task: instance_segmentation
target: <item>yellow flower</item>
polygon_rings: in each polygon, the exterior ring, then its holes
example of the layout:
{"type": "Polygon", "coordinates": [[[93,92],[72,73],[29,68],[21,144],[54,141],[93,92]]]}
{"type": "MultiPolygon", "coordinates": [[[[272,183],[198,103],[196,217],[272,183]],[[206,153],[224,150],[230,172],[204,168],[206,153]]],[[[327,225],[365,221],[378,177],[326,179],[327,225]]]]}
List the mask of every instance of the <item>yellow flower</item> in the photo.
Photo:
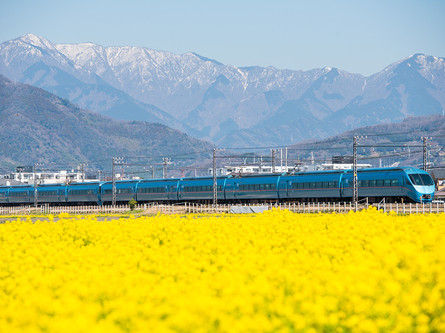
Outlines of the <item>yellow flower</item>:
{"type": "Polygon", "coordinates": [[[274,210],[255,215],[158,215],[151,217],[135,217],[98,221],[97,216],[72,216],[65,214],[43,218],[36,222],[10,217],[8,222],[0,225],[0,326],[2,331],[57,332],[210,332],[280,332],[297,331],[312,332],[445,331],[445,214],[399,216],[393,213],[383,214],[372,207],[366,211],[346,214],[294,214],[288,211],[274,210]]]}

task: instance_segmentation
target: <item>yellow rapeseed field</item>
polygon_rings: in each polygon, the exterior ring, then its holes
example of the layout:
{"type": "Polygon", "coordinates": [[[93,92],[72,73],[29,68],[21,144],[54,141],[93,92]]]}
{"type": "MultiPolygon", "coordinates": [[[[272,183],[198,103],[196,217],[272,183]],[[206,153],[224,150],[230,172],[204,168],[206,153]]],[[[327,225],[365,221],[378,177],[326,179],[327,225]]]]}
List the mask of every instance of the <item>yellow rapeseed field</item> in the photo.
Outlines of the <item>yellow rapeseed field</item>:
{"type": "Polygon", "coordinates": [[[445,332],[445,214],[400,216],[382,213],[371,209],[360,213],[299,215],[284,211],[274,211],[256,215],[178,216],[133,217],[102,221],[90,216],[50,216],[34,223],[28,218],[17,218],[0,225],[0,332],[295,332],[445,332]]]}

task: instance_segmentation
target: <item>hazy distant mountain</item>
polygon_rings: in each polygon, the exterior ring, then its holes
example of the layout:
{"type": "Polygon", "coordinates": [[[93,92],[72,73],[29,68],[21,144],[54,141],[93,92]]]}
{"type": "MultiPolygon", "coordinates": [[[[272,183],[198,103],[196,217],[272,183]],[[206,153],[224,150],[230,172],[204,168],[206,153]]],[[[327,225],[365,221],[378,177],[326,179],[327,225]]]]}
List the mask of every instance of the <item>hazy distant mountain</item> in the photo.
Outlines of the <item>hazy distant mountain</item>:
{"type": "Polygon", "coordinates": [[[325,137],[361,126],[402,120],[406,117],[441,113],[445,106],[445,59],[417,54],[390,65],[380,72],[368,77],[334,68],[326,68],[303,71],[281,70],[271,67],[251,67],[237,68],[193,53],[177,54],[137,47],[104,47],[90,43],[76,44],[54,44],[43,38],[30,34],[17,39],[0,44],[0,72],[14,80],[35,85],[50,91],[79,105],[119,119],[132,119],[158,121],[198,137],[212,140],[221,146],[270,145],[283,145],[303,139],[325,137]]]}
{"type": "Polygon", "coordinates": [[[137,121],[128,122],[115,120],[90,111],[80,109],[69,102],[41,89],[19,83],[13,83],[4,77],[0,75],[0,153],[0,165],[5,168],[38,162],[53,163],[60,165],[66,165],[70,163],[89,162],[91,166],[110,166],[112,156],[168,156],[192,152],[211,151],[212,147],[209,143],[192,138],[187,135],[163,125],[137,121]]]}
{"type": "Polygon", "coordinates": [[[357,128],[322,140],[312,140],[299,143],[290,147],[289,152],[291,164],[295,162],[297,156],[302,160],[307,160],[311,158],[311,153],[315,154],[315,158],[318,162],[329,161],[333,155],[352,155],[354,135],[367,136],[359,141],[359,146],[366,146],[357,150],[359,163],[369,163],[375,166],[388,166],[394,163],[398,165],[423,166],[423,144],[422,137],[428,137],[428,159],[432,166],[445,166],[445,116],[439,115],[429,115],[431,116],[410,117],[401,122],[396,123],[375,125],[357,128]]]}

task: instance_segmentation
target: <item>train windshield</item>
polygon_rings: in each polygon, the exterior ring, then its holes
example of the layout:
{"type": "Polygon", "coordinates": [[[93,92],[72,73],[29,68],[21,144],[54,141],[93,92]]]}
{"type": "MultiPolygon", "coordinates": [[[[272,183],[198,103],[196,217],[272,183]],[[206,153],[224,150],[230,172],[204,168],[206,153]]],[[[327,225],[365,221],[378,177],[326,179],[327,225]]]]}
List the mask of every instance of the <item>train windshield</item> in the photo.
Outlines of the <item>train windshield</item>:
{"type": "Polygon", "coordinates": [[[414,185],[418,185],[429,186],[434,185],[433,180],[429,175],[423,174],[410,174],[409,176],[411,181],[414,185]]]}

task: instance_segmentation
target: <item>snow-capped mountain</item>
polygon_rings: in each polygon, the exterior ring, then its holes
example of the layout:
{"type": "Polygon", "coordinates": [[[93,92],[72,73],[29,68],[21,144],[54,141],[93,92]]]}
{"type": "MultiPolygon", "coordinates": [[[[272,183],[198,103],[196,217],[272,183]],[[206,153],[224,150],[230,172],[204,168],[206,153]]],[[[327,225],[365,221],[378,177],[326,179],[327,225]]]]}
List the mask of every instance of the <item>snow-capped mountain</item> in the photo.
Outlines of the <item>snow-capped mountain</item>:
{"type": "Polygon", "coordinates": [[[164,123],[198,137],[212,140],[222,146],[259,145],[285,145],[302,139],[324,137],[359,126],[402,120],[407,116],[441,113],[445,105],[445,59],[417,54],[390,65],[380,72],[368,77],[329,67],[307,71],[282,70],[271,67],[251,67],[237,68],[193,53],[177,54],[138,47],[105,47],[91,43],[73,44],[55,44],[41,37],[30,34],[0,44],[0,73],[14,80],[34,85],[46,89],[83,107],[120,119],[146,120],[164,123]]]}

